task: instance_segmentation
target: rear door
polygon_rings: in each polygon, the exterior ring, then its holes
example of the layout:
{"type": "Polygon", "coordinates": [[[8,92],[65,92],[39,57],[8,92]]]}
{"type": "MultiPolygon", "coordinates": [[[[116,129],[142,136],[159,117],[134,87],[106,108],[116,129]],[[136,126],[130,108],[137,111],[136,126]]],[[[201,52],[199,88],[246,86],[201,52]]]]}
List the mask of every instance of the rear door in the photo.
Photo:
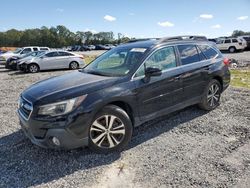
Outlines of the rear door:
{"type": "Polygon", "coordinates": [[[64,52],[62,51],[57,53],[60,55],[58,56],[57,61],[58,68],[69,68],[70,60],[73,55],[67,52],[64,52]]]}
{"type": "Polygon", "coordinates": [[[178,45],[177,47],[180,57],[180,61],[182,70],[181,72],[181,76],[183,88],[183,92],[184,92],[182,97],[183,101],[189,100],[190,99],[194,99],[202,95],[203,92],[206,85],[206,83],[208,68],[204,62],[203,64],[203,60],[205,60],[205,57],[194,44],[186,44],[184,45],[178,45]]]}
{"type": "Polygon", "coordinates": [[[165,110],[179,103],[181,98],[182,93],[182,89],[181,82],[179,78],[180,72],[180,67],[177,66],[177,61],[175,47],[169,46],[158,50],[151,55],[139,69],[135,75],[134,80],[136,90],[135,91],[137,99],[140,116],[143,120],[148,120],[154,117],[164,114],[165,110]],[[149,67],[159,68],[162,72],[162,76],[151,77],[149,81],[145,81],[145,68],[149,67]]]}

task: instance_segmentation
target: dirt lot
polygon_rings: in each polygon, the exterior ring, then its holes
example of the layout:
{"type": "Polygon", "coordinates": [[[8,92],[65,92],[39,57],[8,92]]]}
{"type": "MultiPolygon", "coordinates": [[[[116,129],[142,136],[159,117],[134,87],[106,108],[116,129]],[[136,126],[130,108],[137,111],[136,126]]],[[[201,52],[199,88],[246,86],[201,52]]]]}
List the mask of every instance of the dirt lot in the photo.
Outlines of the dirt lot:
{"type": "Polygon", "coordinates": [[[132,141],[127,149],[119,154],[100,155],[92,153],[89,149],[79,149],[71,151],[60,151],[46,150],[33,145],[21,132],[16,112],[18,95],[32,83],[52,76],[64,74],[71,71],[52,71],[33,74],[25,74],[7,70],[0,66],[0,151],[0,187],[26,187],[30,186],[39,187],[160,187],[248,187],[250,183],[250,90],[230,87],[222,96],[221,105],[214,111],[207,113],[193,106],[143,125],[135,130],[132,141]]]}

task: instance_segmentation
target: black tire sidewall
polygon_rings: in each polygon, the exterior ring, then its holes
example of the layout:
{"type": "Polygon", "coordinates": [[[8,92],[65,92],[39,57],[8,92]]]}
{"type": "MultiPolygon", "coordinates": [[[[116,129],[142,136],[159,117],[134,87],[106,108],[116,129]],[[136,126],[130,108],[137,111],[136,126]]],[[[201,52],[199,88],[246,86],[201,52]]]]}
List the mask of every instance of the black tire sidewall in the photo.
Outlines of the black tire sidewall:
{"type": "Polygon", "coordinates": [[[218,105],[219,107],[222,90],[222,87],[219,81],[215,79],[212,79],[207,86],[204,93],[202,101],[199,105],[200,107],[201,108],[208,111],[215,109],[218,105]],[[207,97],[209,89],[213,84],[217,84],[219,87],[219,99],[217,103],[217,104],[212,107],[208,104],[207,99],[207,97]]]}
{"type": "Polygon", "coordinates": [[[92,123],[98,118],[104,115],[113,115],[119,118],[123,123],[125,127],[125,135],[121,143],[113,148],[101,148],[95,145],[92,141],[90,137],[90,129],[91,125],[90,125],[88,130],[89,144],[88,144],[90,149],[97,153],[108,153],[117,151],[119,152],[125,148],[128,144],[131,139],[133,130],[133,127],[130,119],[128,115],[124,110],[117,106],[113,105],[107,105],[109,106],[105,106],[102,110],[97,113],[92,122],[92,123]]]}

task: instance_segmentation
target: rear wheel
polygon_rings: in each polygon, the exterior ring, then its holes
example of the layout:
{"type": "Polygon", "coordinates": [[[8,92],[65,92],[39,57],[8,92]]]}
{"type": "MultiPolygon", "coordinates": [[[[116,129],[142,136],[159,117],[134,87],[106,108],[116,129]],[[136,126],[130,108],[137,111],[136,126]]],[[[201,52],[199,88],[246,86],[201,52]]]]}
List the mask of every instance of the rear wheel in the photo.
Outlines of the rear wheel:
{"type": "Polygon", "coordinates": [[[78,69],[79,68],[79,64],[76,62],[71,62],[69,66],[70,69],[73,70],[78,69]]]}
{"type": "Polygon", "coordinates": [[[211,80],[207,87],[201,103],[199,105],[200,108],[206,110],[212,110],[216,108],[220,103],[221,89],[222,91],[221,85],[218,80],[212,79],[214,80],[211,80]]]}
{"type": "Polygon", "coordinates": [[[236,48],[234,47],[230,47],[229,50],[230,53],[232,53],[236,52],[236,48]]]}
{"type": "Polygon", "coordinates": [[[39,66],[36,64],[30,64],[28,67],[28,71],[31,73],[35,73],[39,72],[39,66]]]}
{"type": "Polygon", "coordinates": [[[107,105],[109,106],[104,107],[96,116],[89,129],[89,147],[94,151],[100,153],[107,153],[115,151],[120,151],[125,148],[131,139],[133,127],[129,117],[126,112],[122,109],[116,106],[112,105],[107,105]]]}

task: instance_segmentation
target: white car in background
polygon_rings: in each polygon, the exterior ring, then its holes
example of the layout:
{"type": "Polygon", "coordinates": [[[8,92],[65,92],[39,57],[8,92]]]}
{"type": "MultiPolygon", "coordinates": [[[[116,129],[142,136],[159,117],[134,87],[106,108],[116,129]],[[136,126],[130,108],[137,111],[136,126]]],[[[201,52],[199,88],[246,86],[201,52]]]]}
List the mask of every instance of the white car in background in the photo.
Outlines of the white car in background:
{"type": "Polygon", "coordinates": [[[40,54],[40,55],[26,61],[21,61],[18,65],[18,69],[27,72],[35,73],[40,71],[41,70],[46,70],[65,69],[72,69],[72,70],[84,67],[85,63],[83,59],[83,56],[69,52],[58,50],[54,51],[45,51],[45,52],[40,54]]]}
{"type": "Polygon", "coordinates": [[[1,62],[5,63],[8,59],[14,56],[21,56],[28,53],[35,51],[46,51],[51,50],[47,47],[40,47],[34,46],[30,46],[28,47],[18,48],[14,51],[9,51],[5,53],[0,55],[0,62],[1,62]]]}
{"type": "Polygon", "coordinates": [[[222,51],[230,51],[228,52],[233,53],[237,51],[243,51],[247,46],[247,44],[245,40],[237,38],[227,38],[219,40],[216,44],[217,48],[222,51]]]}

